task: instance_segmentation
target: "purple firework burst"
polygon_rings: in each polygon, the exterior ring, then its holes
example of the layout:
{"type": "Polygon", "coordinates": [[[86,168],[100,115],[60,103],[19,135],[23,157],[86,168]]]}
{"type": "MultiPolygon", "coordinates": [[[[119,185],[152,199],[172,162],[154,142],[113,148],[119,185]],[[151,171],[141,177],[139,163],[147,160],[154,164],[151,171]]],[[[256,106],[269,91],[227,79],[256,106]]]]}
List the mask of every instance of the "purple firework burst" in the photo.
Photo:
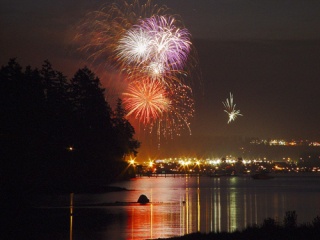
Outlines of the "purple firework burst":
{"type": "Polygon", "coordinates": [[[179,27],[175,26],[175,20],[173,17],[161,16],[154,15],[152,17],[140,20],[138,26],[150,35],[152,39],[152,47],[153,49],[150,61],[150,66],[154,63],[160,63],[164,65],[167,69],[178,70],[182,70],[186,64],[190,50],[191,44],[189,31],[185,28],[180,29],[179,27]]]}

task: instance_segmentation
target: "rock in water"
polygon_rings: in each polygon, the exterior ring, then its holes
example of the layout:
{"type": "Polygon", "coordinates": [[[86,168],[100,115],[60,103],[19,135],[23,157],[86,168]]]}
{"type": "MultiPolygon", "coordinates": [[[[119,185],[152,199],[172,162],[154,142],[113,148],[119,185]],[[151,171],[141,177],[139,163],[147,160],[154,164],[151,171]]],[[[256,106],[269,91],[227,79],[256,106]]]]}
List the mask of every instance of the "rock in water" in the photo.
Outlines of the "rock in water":
{"type": "Polygon", "coordinates": [[[144,204],[149,203],[149,200],[146,195],[140,195],[140,197],[139,197],[137,202],[141,204],[144,204]]]}

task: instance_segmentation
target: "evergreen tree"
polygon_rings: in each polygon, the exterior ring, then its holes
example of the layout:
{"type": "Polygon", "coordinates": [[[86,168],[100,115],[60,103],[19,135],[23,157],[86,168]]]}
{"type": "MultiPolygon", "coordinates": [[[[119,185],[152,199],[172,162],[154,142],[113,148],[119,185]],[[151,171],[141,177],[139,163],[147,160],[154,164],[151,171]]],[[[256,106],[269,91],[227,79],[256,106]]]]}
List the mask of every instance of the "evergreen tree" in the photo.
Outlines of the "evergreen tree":
{"type": "Polygon", "coordinates": [[[58,155],[55,157],[61,157],[61,155],[70,144],[71,133],[70,130],[72,109],[71,108],[71,104],[69,100],[69,85],[66,77],[62,73],[57,71],[53,69],[51,64],[47,59],[42,66],[42,68],[40,72],[43,88],[42,90],[44,95],[45,112],[43,114],[43,124],[45,124],[45,133],[46,131],[48,145],[52,151],[51,155],[58,155]]]}
{"type": "Polygon", "coordinates": [[[135,154],[140,142],[133,139],[134,129],[125,118],[126,113],[122,106],[120,98],[114,114],[104,96],[104,90],[101,86],[99,78],[87,68],[79,69],[69,83],[63,74],[53,69],[49,61],[45,61],[40,71],[27,66],[24,72],[15,59],[10,59],[7,65],[1,67],[0,72],[0,164],[1,187],[20,192],[32,188],[38,189],[42,187],[52,186],[57,187],[63,186],[70,191],[91,181],[95,183],[113,181],[127,167],[127,163],[114,160],[123,160],[125,155],[135,154]]]}
{"type": "Polygon", "coordinates": [[[44,155],[45,148],[45,144],[43,140],[43,128],[41,128],[41,117],[43,114],[43,97],[41,89],[41,83],[39,75],[37,71],[27,67],[24,73],[22,67],[17,63],[15,59],[11,59],[7,66],[3,66],[0,71],[1,97],[0,116],[1,114],[1,141],[2,151],[0,154],[2,159],[1,164],[1,168],[4,172],[4,180],[10,182],[10,179],[14,179],[16,183],[16,187],[28,185],[32,185],[35,177],[40,173],[39,163],[44,155]]]}
{"type": "Polygon", "coordinates": [[[9,134],[13,137],[19,130],[21,127],[21,116],[21,112],[24,112],[23,89],[23,80],[24,76],[22,71],[22,67],[16,62],[16,59],[10,59],[7,66],[2,66],[0,76],[0,103],[1,111],[0,109],[1,128],[2,134],[9,134]],[[12,119],[18,120],[13,122],[12,119]]]}
{"type": "Polygon", "coordinates": [[[100,178],[101,175],[106,174],[109,162],[114,160],[114,147],[115,133],[111,121],[111,109],[109,105],[105,100],[104,95],[104,90],[101,86],[99,78],[86,67],[85,68],[78,70],[71,80],[70,91],[71,102],[73,107],[73,114],[74,116],[72,129],[73,143],[75,149],[74,153],[76,161],[73,164],[73,170],[78,172],[75,174],[88,178],[100,178]]]}
{"type": "Polygon", "coordinates": [[[111,109],[107,102],[105,101],[104,94],[105,89],[102,88],[100,82],[99,78],[94,75],[86,66],[85,68],[78,70],[74,76],[71,81],[71,99],[73,106],[74,112],[82,118],[82,123],[84,127],[93,131],[112,127],[111,126],[110,118],[111,114],[111,109]]]}
{"type": "Polygon", "coordinates": [[[113,124],[116,130],[117,134],[118,150],[118,154],[122,155],[121,159],[124,160],[125,156],[128,155],[133,154],[135,157],[137,153],[137,149],[139,148],[140,144],[137,140],[133,139],[135,132],[134,128],[126,118],[126,112],[122,105],[122,100],[119,98],[117,101],[117,103],[115,111],[114,110],[113,124]]]}

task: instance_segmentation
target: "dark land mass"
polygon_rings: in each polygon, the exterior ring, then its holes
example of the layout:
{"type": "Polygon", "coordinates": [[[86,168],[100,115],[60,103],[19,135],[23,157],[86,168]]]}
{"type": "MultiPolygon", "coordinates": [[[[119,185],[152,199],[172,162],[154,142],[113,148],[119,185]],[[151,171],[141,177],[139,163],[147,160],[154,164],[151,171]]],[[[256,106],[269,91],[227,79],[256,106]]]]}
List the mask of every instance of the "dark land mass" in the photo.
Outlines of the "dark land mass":
{"type": "Polygon", "coordinates": [[[233,232],[220,232],[200,233],[200,232],[188,234],[183,236],[168,238],[166,239],[177,240],[236,240],[275,240],[273,239],[282,240],[305,240],[303,239],[313,240],[320,239],[320,217],[318,216],[310,223],[305,223],[297,226],[297,214],[293,211],[287,211],[282,224],[275,221],[274,219],[270,218],[265,219],[261,225],[257,225],[249,226],[241,231],[237,230],[233,232]]]}

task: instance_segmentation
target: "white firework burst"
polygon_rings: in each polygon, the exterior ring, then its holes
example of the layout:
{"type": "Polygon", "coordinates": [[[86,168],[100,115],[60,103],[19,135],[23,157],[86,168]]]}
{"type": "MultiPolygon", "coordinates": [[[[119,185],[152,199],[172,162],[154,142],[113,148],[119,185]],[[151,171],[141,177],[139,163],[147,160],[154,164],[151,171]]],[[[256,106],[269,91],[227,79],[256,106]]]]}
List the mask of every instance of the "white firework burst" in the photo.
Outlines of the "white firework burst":
{"type": "Polygon", "coordinates": [[[225,102],[222,102],[225,108],[224,112],[225,112],[229,115],[228,124],[233,121],[239,116],[243,116],[244,115],[240,114],[240,110],[235,110],[236,104],[233,103],[233,97],[232,93],[230,93],[230,97],[228,100],[227,98],[225,102]]]}
{"type": "Polygon", "coordinates": [[[151,46],[152,38],[147,32],[140,28],[134,28],[132,29],[127,31],[127,32],[119,41],[119,43],[116,49],[119,61],[123,61],[127,63],[127,64],[134,63],[138,65],[145,62],[146,61],[150,58],[150,56],[152,49],[152,44],[151,46]]]}

